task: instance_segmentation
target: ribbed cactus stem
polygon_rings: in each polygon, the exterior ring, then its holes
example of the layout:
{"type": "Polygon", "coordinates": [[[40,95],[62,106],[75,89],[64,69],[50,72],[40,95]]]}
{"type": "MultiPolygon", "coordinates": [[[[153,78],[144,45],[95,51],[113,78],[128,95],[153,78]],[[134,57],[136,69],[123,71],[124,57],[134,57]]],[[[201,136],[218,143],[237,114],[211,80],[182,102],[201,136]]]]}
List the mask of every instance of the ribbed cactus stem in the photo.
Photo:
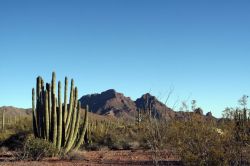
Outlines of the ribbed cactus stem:
{"type": "Polygon", "coordinates": [[[84,119],[83,128],[81,133],[79,137],[79,139],[76,144],[74,149],[76,150],[79,149],[79,148],[83,142],[84,140],[84,138],[86,131],[88,124],[87,126],[88,122],[88,109],[89,111],[88,106],[86,106],[84,119]]]}
{"type": "Polygon", "coordinates": [[[57,101],[56,97],[53,93],[52,97],[53,95],[53,102],[52,100],[53,104],[53,109],[52,116],[53,122],[52,120],[53,124],[53,129],[52,131],[53,135],[52,133],[53,137],[53,143],[56,147],[57,143],[57,103],[56,105],[57,101]]]}
{"type": "Polygon", "coordinates": [[[49,134],[46,136],[50,136],[47,138],[50,140],[52,140],[51,131],[52,126],[51,123],[51,108],[52,110],[51,105],[51,86],[48,82],[46,85],[46,90],[48,94],[47,99],[46,99],[48,103],[48,107],[47,105],[48,109],[48,117],[49,127],[48,125],[49,129],[49,130],[47,134],[49,134]]]}
{"type": "Polygon", "coordinates": [[[52,93],[55,94],[56,94],[56,75],[54,71],[52,74],[52,93]]]}
{"type": "Polygon", "coordinates": [[[68,131],[69,125],[71,120],[71,116],[73,111],[74,101],[74,81],[72,78],[71,82],[71,86],[70,97],[70,102],[69,109],[67,117],[66,125],[65,129],[66,133],[66,137],[67,137],[69,132],[68,131]]]}
{"type": "Polygon", "coordinates": [[[70,150],[75,140],[73,139],[74,135],[74,131],[76,130],[74,130],[76,125],[77,109],[78,99],[77,101],[78,96],[78,92],[77,88],[75,88],[74,93],[75,94],[74,99],[75,99],[74,101],[74,105],[72,119],[72,123],[70,127],[68,138],[66,143],[65,150],[66,153],[70,150]]]}
{"type": "Polygon", "coordinates": [[[77,137],[78,132],[80,124],[80,113],[81,107],[81,103],[79,100],[78,104],[77,108],[78,107],[77,111],[78,109],[77,113],[76,122],[76,126],[74,130],[74,134],[73,139],[74,141],[74,143],[77,137]]]}
{"type": "Polygon", "coordinates": [[[57,145],[57,106],[56,91],[56,75],[54,71],[52,74],[52,81],[51,85],[52,83],[51,91],[52,95],[51,93],[52,99],[52,141],[55,146],[57,145]]]}
{"type": "Polygon", "coordinates": [[[65,77],[64,93],[64,98],[63,113],[63,118],[62,133],[62,146],[66,145],[65,144],[66,134],[65,128],[66,126],[67,114],[68,112],[67,107],[68,109],[67,104],[67,100],[68,96],[67,98],[68,88],[68,79],[69,78],[65,77]]]}
{"type": "Polygon", "coordinates": [[[37,103],[36,101],[37,106],[35,107],[37,107],[36,112],[37,128],[37,136],[40,137],[41,137],[41,128],[42,122],[40,110],[41,110],[41,99],[42,101],[41,97],[42,99],[41,94],[41,79],[43,79],[39,76],[38,78],[37,76],[37,86],[36,84],[37,88],[37,94],[36,92],[37,96],[36,94],[37,99],[37,103]]]}
{"type": "Polygon", "coordinates": [[[64,116],[63,118],[65,124],[66,123],[67,115],[67,100],[68,86],[68,79],[69,78],[65,77],[65,81],[64,94],[64,112],[62,113],[64,113],[63,117],[64,116]]]}
{"type": "Polygon", "coordinates": [[[66,154],[70,149],[71,149],[73,141],[74,131],[75,124],[76,120],[76,109],[74,109],[73,114],[71,128],[70,126],[68,138],[66,142],[65,149],[66,154]]]}
{"type": "Polygon", "coordinates": [[[50,127],[49,122],[50,124],[49,119],[49,95],[47,90],[45,93],[45,113],[44,117],[45,123],[44,122],[45,126],[45,139],[49,140],[49,136],[50,134],[49,129],[50,127]]]}
{"type": "Polygon", "coordinates": [[[36,97],[38,101],[40,99],[41,85],[41,78],[39,75],[37,78],[36,91],[37,89],[36,95],[37,93],[36,97]]]}
{"type": "Polygon", "coordinates": [[[62,136],[62,110],[61,95],[61,83],[59,80],[58,85],[58,103],[59,107],[58,118],[58,123],[57,132],[58,130],[57,139],[57,147],[59,150],[61,146],[62,136]]]}

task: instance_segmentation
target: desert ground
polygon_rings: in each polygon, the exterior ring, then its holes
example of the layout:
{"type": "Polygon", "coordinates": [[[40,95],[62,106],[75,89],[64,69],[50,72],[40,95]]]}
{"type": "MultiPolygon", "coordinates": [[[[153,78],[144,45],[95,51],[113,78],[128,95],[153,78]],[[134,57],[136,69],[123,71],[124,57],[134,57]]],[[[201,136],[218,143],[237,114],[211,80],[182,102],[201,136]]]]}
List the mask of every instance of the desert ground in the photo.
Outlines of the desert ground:
{"type": "Polygon", "coordinates": [[[44,159],[41,161],[16,161],[13,152],[5,152],[0,155],[0,165],[3,166],[13,166],[11,165],[20,166],[60,166],[91,165],[97,166],[102,165],[154,165],[158,160],[158,165],[170,165],[177,166],[182,165],[178,158],[171,153],[166,150],[158,152],[158,154],[156,157],[154,152],[149,150],[145,151],[146,150],[119,150],[115,151],[105,150],[99,151],[82,151],[77,153],[73,155],[68,159],[64,159],[54,158],[44,159]]]}

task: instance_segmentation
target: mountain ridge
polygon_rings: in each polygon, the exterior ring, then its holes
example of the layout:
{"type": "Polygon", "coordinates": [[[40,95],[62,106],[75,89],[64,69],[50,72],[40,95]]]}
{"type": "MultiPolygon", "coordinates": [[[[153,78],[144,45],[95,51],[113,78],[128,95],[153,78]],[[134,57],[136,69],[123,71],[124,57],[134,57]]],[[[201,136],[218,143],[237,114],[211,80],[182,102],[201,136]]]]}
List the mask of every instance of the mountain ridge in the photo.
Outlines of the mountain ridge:
{"type": "Polygon", "coordinates": [[[82,106],[84,106],[88,105],[90,110],[94,113],[96,113],[102,115],[109,115],[119,117],[125,116],[126,117],[136,117],[138,112],[137,113],[138,109],[143,110],[150,108],[152,114],[158,117],[164,117],[168,119],[170,119],[174,118],[174,110],[168,107],[160,101],[154,96],[149,93],[145,93],[139,98],[133,101],[131,98],[126,96],[122,93],[118,92],[113,89],[109,89],[100,93],[90,94],[92,95],[86,95],[82,96],[79,100],[81,102],[82,106]],[[148,104],[150,103],[151,105],[148,104]]]}
{"type": "MultiPolygon", "coordinates": [[[[185,112],[175,111],[167,106],[156,98],[156,97],[148,93],[143,94],[143,95],[135,100],[133,100],[129,97],[126,96],[122,93],[118,92],[113,89],[109,89],[100,93],[90,94],[82,96],[79,100],[81,103],[82,107],[89,106],[89,111],[96,114],[103,116],[109,116],[117,118],[134,119],[138,116],[138,110],[142,110],[147,111],[147,113],[154,117],[158,118],[162,117],[168,120],[171,119],[186,119],[190,114],[194,114],[203,116],[206,118],[214,118],[211,112],[209,112],[205,115],[203,115],[203,109],[198,108],[193,112],[185,112]]],[[[5,109],[7,114],[12,115],[31,115],[31,109],[18,108],[11,106],[4,106],[0,108],[0,112],[5,109]]]]}

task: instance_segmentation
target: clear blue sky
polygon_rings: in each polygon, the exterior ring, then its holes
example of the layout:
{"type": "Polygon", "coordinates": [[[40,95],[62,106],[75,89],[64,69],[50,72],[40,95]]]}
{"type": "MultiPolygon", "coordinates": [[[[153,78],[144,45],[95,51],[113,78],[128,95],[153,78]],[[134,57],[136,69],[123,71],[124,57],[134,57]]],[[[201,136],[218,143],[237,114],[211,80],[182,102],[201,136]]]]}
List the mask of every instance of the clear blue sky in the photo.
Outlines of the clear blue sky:
{"type": "Polygon", "coordinates": [[[205,112],[210,111],[218,117],[226,106],[236,106],[238,98],[245,94],[250,95],[250,1],[246,0],[182,0],[103,0],[75,1],[15,0],[0,0],[0,9],[0,105],[11,105],[19,107],[31,107],[31,88],[35,86],[35,78],[40,74],[47,81],[51,81],[51,72],[56,71],[58,79],[63,80],[64,76],[73,77],[80,91],[80,95],[102,91],[112,88],[134,99],[149,91],[164,101],[170,88],[175,88],[167,106],[172,107],[176,100],[180,101],[196,99],[205,112]]]}

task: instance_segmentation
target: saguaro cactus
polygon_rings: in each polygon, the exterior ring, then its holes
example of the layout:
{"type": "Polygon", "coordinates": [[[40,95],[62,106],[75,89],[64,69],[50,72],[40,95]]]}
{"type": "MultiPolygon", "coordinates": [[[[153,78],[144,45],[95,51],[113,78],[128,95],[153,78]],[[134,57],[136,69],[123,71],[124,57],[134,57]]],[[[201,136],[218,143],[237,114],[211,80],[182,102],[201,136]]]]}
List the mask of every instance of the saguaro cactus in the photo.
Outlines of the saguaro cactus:
{"type": "Polygon", "coordinates": [[[78,92],[77,87],[74,87],[74,79],[71,80],[71,89],[70,93],[69,108],[67,102],[67,94],[68,80],[65,76],[64,103],[62,103],[61,88],[61,81],[58,82],[58,98],[56,92],[56,76],[54,72],[52,74],[52,80],[51,84],[47,83],[45,90],[43,79],[39,76],[38,78],[37,76],[36,95],[34,87],[32,90],[32,99],[33,121],[33,129],[35,137],[42,138],[51,142],[60,150],[62,149],[66,153],[73,149],[78,149],[83,142],[82,138],[85,135],[88,123],[88,117],[87,115],[88,111],[88,107],[86,107],[84,120],[83,125],[84,126],[80,128],[80,114],[81,106],[79,101],[78,103],[78,92]]]}

